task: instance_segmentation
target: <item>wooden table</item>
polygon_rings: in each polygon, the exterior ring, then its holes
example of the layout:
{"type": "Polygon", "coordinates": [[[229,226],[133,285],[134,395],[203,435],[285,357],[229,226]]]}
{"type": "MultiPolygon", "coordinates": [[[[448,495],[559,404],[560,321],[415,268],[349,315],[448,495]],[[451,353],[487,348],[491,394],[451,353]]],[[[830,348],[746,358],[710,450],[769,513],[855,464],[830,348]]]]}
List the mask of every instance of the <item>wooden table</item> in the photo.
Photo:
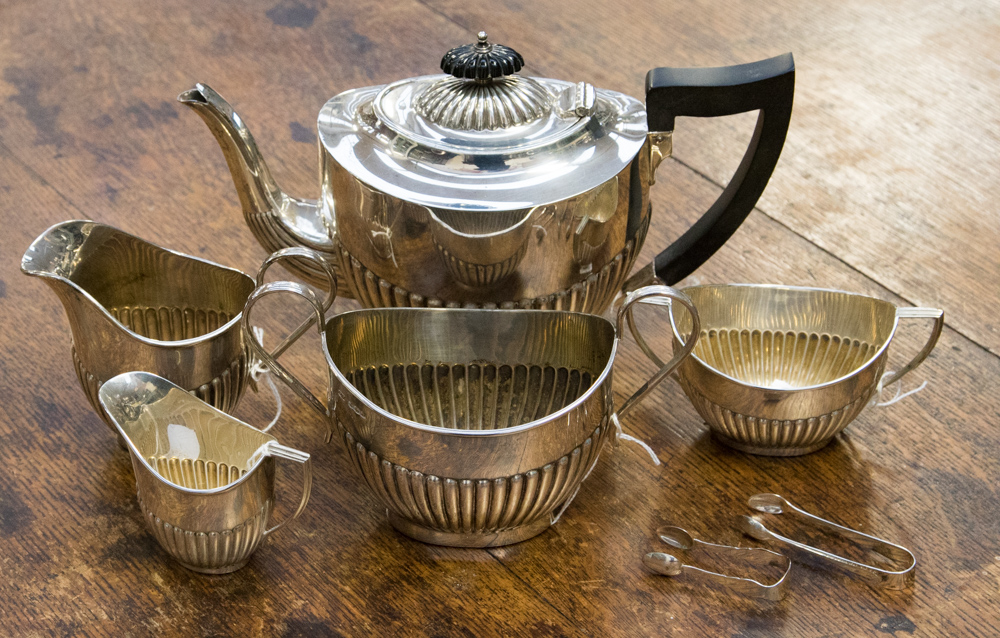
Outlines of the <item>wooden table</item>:
{"type": "MultiPolygon", "coordinates": [[[[817,3],[754,0],[743,3],[620,1],[470,3],[453,0],[250,0],[246,2],[7,0],[0,7],[0,398],[0,635],[472,635],[603,636],[634,635],[995,635],[1000,625],[1000,210],[1000,36],[1000,8],[996,2],[902,0],[817,3]],[[624,425],[664,460],[659,467],[631,443],[607,452],[557,526],[529,542],[490,551],[427,547],[394,532],[339,448],[322,444],[320,421],[288,391],[279,429],[283,442],[314,452],[317,475],[312,500],[301,519],[266,543],[243,571],[224,577],[197,576],[172,562],[144,529],[136,504],[129,458],[87,404],[71,368],[68,323],[54,294],[18,272],[19,258],[32,239],[53,223],[72,218],[99,219],[163,245],[253,272],[264,255],[244,225],[221,153],[201,122],[172,98],[201,80],[228,97],[250,124],[278,179],[290,193],[316,196],[314,117],[325,100],[338,91],[436,71],[440,54],[482,30],[522,52],[532,75],[570,79],[641,96],[645,71],[654,66],[706,66],[746,62],[793,50],[797,66],[796,102],[784,154],[757,209],[729,243],[687,282],[768,282],[841,288],[908,304],[945,307],[948,325],[935,352],[904,384],[925,389],[890,406],[869,409],[827,448],[802,458],[774,459],[736,453],[714,442],[676,384],[664,384],[624,425]],[[734,526],[749,494],[772,490],[844,524],[900,542],[918,555],[917,584],[906,592],[884,592],[816,566],[796,566],[790,594],[778,605],[733,598],[646,573],[640,562],[660,524],[679,523],[706,539],[750,545],[734,526]]],[[[743,153],[754,115],[704,121],[680,120],[674,148],[654,187],[654,221],[641,264],[715,198],[743,153]]],[[[622,396],[653,370],[630,341],[622,354],[617,382],[622,396]]],[[[894,342],[891,368],[919,348],[930,326],[906,325],[894,342]]],[[[295,347],[288,364],[321,381],[316,341],[295,347]]],[[[264,424],[274,409],[268,394],[247,398],[238,415],[264,424]]],[[[279,472],[280,497],[294,498],[294,474],[279,472]]],[[[274,313],[286,324],[301,308],[274,313]]],[[[667,347],[661,323],[657,347],[667,347]]]]}

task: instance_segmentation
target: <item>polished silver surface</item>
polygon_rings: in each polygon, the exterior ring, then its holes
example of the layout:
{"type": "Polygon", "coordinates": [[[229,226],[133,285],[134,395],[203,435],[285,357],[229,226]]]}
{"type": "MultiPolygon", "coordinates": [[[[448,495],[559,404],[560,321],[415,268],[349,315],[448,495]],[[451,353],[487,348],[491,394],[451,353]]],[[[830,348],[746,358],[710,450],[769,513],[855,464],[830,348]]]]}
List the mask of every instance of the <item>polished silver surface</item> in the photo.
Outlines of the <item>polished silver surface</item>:
{"type": "MultiPolygon", "coordinates": [[[[607,319],[581,313],[461,309],[378,309],[349,312],[324,320],[321,304],[306,287],[286,281],[259,286],[248,301],[244,322],[249,332],[251,307],[262,297],[283,292],[300,295],[313,302],[331,378],[327,406],[265,352],[267,367],[329,420],[330,434],[343,441],[351,461],[389,511],[392,524],[403,533],[425,542],[447,545],[484,547],[517,543],[549,527],[555,511],[573,497],[614,429],[611,419],[623,416],[678,365],[694,345],[689,343],[616,411],[611,390],[612,366],[617,345],[616,329],[607,319]]],[[[687,299],[664,285],[639,290],[626,298],[622,313],[642,299],[667,298],[692,308],[687,299]]],[[[264,352],[254,340],[252,348],[264,352]]]]}
{"type": "Polygon", "coordinates": [[[101,386],[100,402],[126,443],[131,455],[140,509],[147,526],[162,547],[185,567],[198,572],[216,574],[232,572],[244,566],[261,542],[271,533],[299,515],[307,504],[311,490],[311,462],[309,454],[280,445],[275,438],[206,404],[165,379],[149,373],[135,372],[118,375],[101,386]],[[302,463],[303,479],[302,496],[294,513],[279,524],[267,527],[274,505],[275,457],[302,463]]]}
{"type": "Polygon", "coordinates": [[[679,527],[669,526],[657,529],[657,535],[661,541],[682,552],[685,559],[688,552],[711,554],[728,554],[730,558],[737,558],[747,562],[756,561],[761,567],[772,566],[781,569],[781,575],[773,582],[767,584],[753,578],[731,575],[698,567],[681,560],[674,553],[650,552],[644,556],[643,563],[650,571],[665,576],[676,577],[747,596],[773,601],[782,600],[786,593],[791,561],[780,553],[761,548],[736,547],[711,543],[694,538],[689,532],[679,527]]]}
{"type": "MultiPolygon", "coordinates": [[[[303,246],[327,254],[335,264],[335,218],[332,211],[321,210],[319,200],[297,198],[287,194],[278,186],[243,120],[221,96],[205,84],[197,84],[194,88],[179,95],[177,99],[197,113],[207,125],[220,146],[235,183],[246,223],[261,245],[270,253],[286,247],[303,246]]],[[[314,283],[325,283],[325,274],[317,269],[313,261],[290,261],[288,267],[298,275],[314,283]]],[[[345,296],[350,293],[345,290],[340,293],[345,296]]]]}
{"type": "MultiPolygon", "coordinates": [[[[923,361],[933,349],[943,327],[944,312],[936,308],[897,308],[893,303],[862,295],[832,290],[761,285],[705,285],[682,289],[696,304],[702,320],[699,339],[693,354],[678,369],[678,381],[698,412],[722,443],[753,454],[784,456],[804,454],[823,447],[863,410],[879,389],[897,381],[923,361]],[[926,344],[912,360],[891,377],[883,378],[889,346],[901,318],[933,318],[934,324],[926,344]]],[[[670,313],[675,338],[687,339],[692,329],[686,313],[670,313]]],[[[637,334],[636,340],[655,363],[659,360],[637,334]]]]}
{"type": "Polygon", "coordinates": [[[416,100],[415,111],[427,121],[447,129],[468,130],[493,130],[523,125],[545,116],[549,112],[553,98],[541,83],[531,78],[512,76],[483,83],[445,76],[423,91],[416,100]]]}
{"type": "MultiPolygon", "coordinates": [[[[470,212],[430,208],[387,196],[370,188],[333,163],[327,168],[333,179],[331,190],[339,208],[352,211],[339,217],[338,271],[346,288],[366,307],[471,305],[481,307],[553,308],[601,313],[620,290],[644,240],[649,223],[648,186],[629,168],[577,197],[547,205],[511,210],[470,212]]],[[[635,160],[644,165],[644,153],[635,160]]]]}
{"type": "MultiPolygon", "coordinates": [[[[426,207],[462,210],[471,212],[519,209],[549,204],[577,196],[608,180],[629,166],[647,138],[645,111],[642,102],[624,94],[598,89],[592,114],[582,117],[553,108],[547,115],[526,124],[490,131],[462,131],[439,126],[419,116],[412,104],[424,90],[449,76],[433,75],[407,79],[388,85],[349,90],[329,100],[319,113],[318,131],[324,154],[364,184],[392,197],[426,207]]],[[[576,84],[560,80],[535,78],[555,100],[564,92],[576,92],[576,84]]]]}
{"type": "Polygon", "coordinates": [[[234,410],[248,382],[251,360],[240,330],[241,313],[255,282],[242,272],[156,246],[130,234],[94,221],[67,221],[49,228],[30,245],[21,261],[22,273],[42,278],[58,296],[65,309],[73,336],[71,355],[78,377],[93,408],[114,431],[97,398],[101,384],[120,373],[142,369],[166,377],[222,411],[234,410]]]}
{"type": "Polygon", "coordinates": [[[766,528],[760,515],[741,517],[741,527],[746,534],[758,540],[781,545],[821,558],[853,574],[859,575],[885,589],[894,590],[905,589],[914,583],[916,560],[912,552],[901,546],[837,524],[804,511],[777,494],[756,494],[748,500],[750,507],[763,514],[778,515],[785,514],[807,527],[819,530],[825,534],[841,537],[846,542],[872,555],[876,564],[863,563],[792,539],[766,528]]]}

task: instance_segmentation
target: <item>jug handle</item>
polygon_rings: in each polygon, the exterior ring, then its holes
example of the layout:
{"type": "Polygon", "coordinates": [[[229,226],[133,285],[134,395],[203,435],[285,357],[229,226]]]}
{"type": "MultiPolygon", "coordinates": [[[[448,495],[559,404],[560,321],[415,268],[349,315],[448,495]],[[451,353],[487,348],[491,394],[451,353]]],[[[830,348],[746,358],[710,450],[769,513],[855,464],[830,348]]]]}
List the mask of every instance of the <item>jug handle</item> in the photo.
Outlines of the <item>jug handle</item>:
{"type": "Polygon", "coordinates": [[[912,307],[896,308],[896,320],[907,318],[930,318],[935,319],[935,323],[927,342],[914,358],[904,367],[889,378],[882,381],[881,387],[887,387],[900,380],[903,376],[917,367],[926,359],[934,348],[942,332],[944,324],[944,313],[943,309],[912,307]]]}
{"type": "Polygon", "coordinates": [[[296,449],[284,446],[272,441],[267,445],[266,454],[273,457],[294,461],[302,464],[303,477],[302,494],[298,507],[291,517],[284,520],[265,531],[264,536],[269,535],[300,515],[308,503],[311,494],[312,480],[312,461],[309,454],[296,449]]]}
{"type": "Polygon", "coordinates": [[[331,306],[336,297],[337,287],[337,277],[332,265],[317,251],[303,247],[288,247],[274,252],[263,262],[258,270],[255,282],[257,286],[248,299],[244,310],[242,327],[245,338],[258,358],[288,386],[325,416],[327,408],[299,381],[277,362],[278,357],[311,327],[318,322],[318,329],[321,334],[325,324],[325,313],[331,306]],[[262,344],[253,333],[249,317],[250,310],[259,298],[279,291],[289,291],[297,293],[312,303],[317,312],[312,314],[291,333],[270,353],[266,352],[262,344]],[[287,282],[288,286],[275,286],[263,283],[266,273],[273,264],[286,259],[303,259],[315,262],[326,276],[329,285],[327,298],[320,304],[311,290],[303,286],[287,282]]]}
{"type": "MultiPolygon", "coordinates": [[[[318,330],[322,336],[325,323],[325,314],[324,307],[313,291],[304,285],[287,281],[278,281],[258,286],[248,298],[243,313],[242,327],[244,338],[250,345],[252,350],[277,377],[322,415],[328,416],[328,408],[300,381],[278,362],[277,357],[268,352],[253,333],[250,318],[252,308],[260,299],[269,295],[284,292],[293,293],[306,299],[313,307],[314,312],[310,319],[303,323],[296,332],[303,333],[310,325],[318,324],[318,330]]],[[[287,338],[275,352],[289,345],[294,341],[287,338]]]]}
{"type": "Polygon", "coordinates": [[[794,91],[794,61],[791,52],[776,57],[747,64],[713,68],[658,68],[650,70],[646,78],[646,101],[648,129],[658,144],[652,144],[650,171],[672,150],[671,138],[677,116],[714,117],[759,110],[756,127],[741,163],[726,187],[715,202],[690,229],[655,257],[653,263],[627,282],[625,290],[631,290],[652,280],[649,270],[663,283],[671,285],[687,276],[714,254],[732,235],[753,209],[771,177],[783,147],[791,115],[794,91]]]}
{"type": "MultiPolygon", "coordinates": [[[[322,305],[323,311],[328,311],[337,295],[337,277],[333,265],[317,251],[303,247],[287,247],[276,251],[268,256],[258,269],[255,282],[257,287],[263,286],[265,274],[273,264],[283,260],[288,260],[292,262],[293,273],[301,262],[296,261],[302,259],[315,262],[319,266],[319,270],[325,275],[328,285],[328,294],[322,305]]],[[[276,359],[316,322],[316,316],[311,314],[270,353],[271,358],[276,359]]]]}
{"type": "Polygon", "coordinates": [[[691,315],[693,330],[687,342],[681,342],[681,346],[668,363],[664,363],[658,359],[653,359],[660,368],[638,390],[623,403],[617,414],[621,418],[629,411],[651,390],[666,378],[692,351],[700,333],[700,321],[698,313],[691,299],[682,292],[665,285],[651,285],[639,289],[628,294],[618,312],[617,316],[616,335],[623,335],[625,322],[627,320],[633,336],[644,352],[648,355],[646,344],[636,328],[632,317],[633,305],[640,302],[671,307],[674,301],[684,306],[691,315]]]}

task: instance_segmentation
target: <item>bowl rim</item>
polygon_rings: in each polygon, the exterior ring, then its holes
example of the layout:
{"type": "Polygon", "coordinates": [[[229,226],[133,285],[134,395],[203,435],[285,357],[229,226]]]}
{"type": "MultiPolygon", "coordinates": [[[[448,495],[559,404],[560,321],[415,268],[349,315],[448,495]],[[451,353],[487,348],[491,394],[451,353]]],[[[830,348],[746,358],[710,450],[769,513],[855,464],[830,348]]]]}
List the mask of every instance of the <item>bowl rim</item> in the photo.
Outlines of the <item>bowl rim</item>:
{"type": "MultiPolygon", "coordinates": [[[[788,388],[776,388],[750,383],[725,373],[701,359],[693,348],[689,356],[711,372],[733,383],[745,388],[785,394],[814,390],[821,390],[838,384],[862,372],[879,360],[888,348],[898,327],[899,317],[896,313],[891,330],[881,346],[865,363],[846,374],[829,381],[818,384],[788,388]]],[[[802,286],[794,286],[774,284],[729,283],[721,284],[701,284],[689,286],[679,289],[683,292],[698,288],[722,288],[733,287],[775,290],[786,290],[798,292],[833,292],[855,297],[859,297],[891,305],[897,310],[900,308],[891,302],[868,295],[838,289],[802,286]]],[[[669,317],[673,338],[680,339],[672,308],[669,317]]],[[[703,325],[702,331],[710,329],[703,325]]]]}
{"type": "MultiPolygon", "coordinates": [[[[610,326],[613,338],[607,360],[603,369],[588,389],[569,404],[554,412],[529,422],[512,427],[488,430],[470,430],[428,425],[399,416],[380,407],[357,390],[346,378],[332,359],[327,339],[328,331],[331,323],[339,318],[353,314],[368,312],[373,309],[360,309],[341,313],[328,319],[320,337],[327,365],[340,384],[346,387],[354,398],[360,400],[365,407],[387,416],[402,425],[434,434],[462,437],[500,437],[518,433],[537,428],[561,418],[579,407],[603,386],[613,369],[619,341],[619,336],[613,323],[604,316],[561,310],[497,309],[462,308],[406,308],[378,308],[377,311],[427,313],[491,313],[530,313],[534,315],[541,313],[581,316],[589,320],[604,322],[610,326]]],[[[610,413],[615,412],[612,393],[610,413]]],[[[333,417],[334,411],[330,409],[329,414],[333,417]]]]}
{"type": "Polygon", "coordinates": [[[202,258],[165,247],[113,226],[92,220],[72,219],[52,225],[33,241],[22,257],[21,271],[27,275],[60,282],[69,286],[85,300],[92,304],[100,314],[116,328],[135,340],[149,347],[167,350],[198,345],[212,340],[238,326],[242,318],[245,302],[252,292],[254,280],[243,271],[202,258]],[[30,266],[29,254],[39,249],[46,243],[51,241],[50,236],[54,231],[82,226],[90,225],[96,228],[147,246],[161,253],[204,264],[220,270],[228,271],[237,274],[249,288],[244,300],[243,307],[229,320],[215,329],[198,336],[177,340],[153,339],[140,334],[124,324],[111,313],[108,308],[78,283],[68,277],[35,269],[30,266]]]}

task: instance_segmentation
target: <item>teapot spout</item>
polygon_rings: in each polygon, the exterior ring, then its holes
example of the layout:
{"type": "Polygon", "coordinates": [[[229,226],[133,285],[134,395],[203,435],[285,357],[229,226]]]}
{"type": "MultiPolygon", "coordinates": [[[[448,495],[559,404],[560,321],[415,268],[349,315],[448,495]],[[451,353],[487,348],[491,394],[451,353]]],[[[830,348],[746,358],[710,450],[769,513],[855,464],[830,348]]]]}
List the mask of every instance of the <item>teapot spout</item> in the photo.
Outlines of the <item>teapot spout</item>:
{"type": "MultiPolygon", "coordinates": [[[[194,88],[179,94],[178,101],[193,109],[206,123],[221,147],[235,183],[247,224],[258,241],[269,254],[286,247],[303,246],[319,251],[331,264],[335,263],[335,222],[332,210],[326,212],[320,201],[292,197],[281,190],[272,176],[249,130],[230,104],[208,85],[197,83],[194,88]]],[[[288,266],[298,275],[310,282],[322,284],[328,281],[327,276],[315,263],[305,260],[291,259],[288,266]]]]}

